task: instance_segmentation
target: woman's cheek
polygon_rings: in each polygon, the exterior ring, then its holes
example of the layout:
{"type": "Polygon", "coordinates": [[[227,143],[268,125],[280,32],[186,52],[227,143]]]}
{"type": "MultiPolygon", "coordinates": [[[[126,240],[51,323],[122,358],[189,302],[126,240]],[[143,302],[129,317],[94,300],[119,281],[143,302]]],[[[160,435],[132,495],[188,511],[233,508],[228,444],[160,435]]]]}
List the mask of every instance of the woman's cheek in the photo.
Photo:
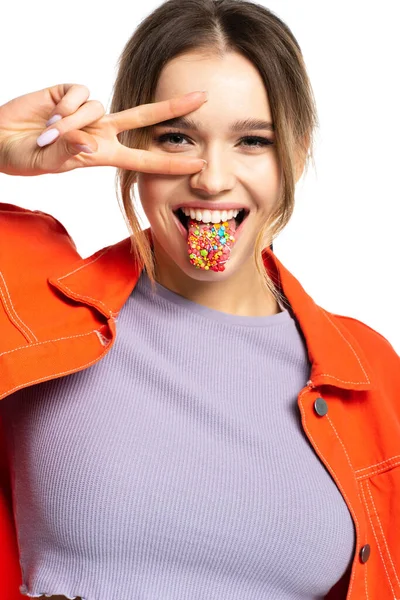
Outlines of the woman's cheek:
{"type": "Polygon", "coordinates": [[[167,178],[161,175],[157,176],[150,174],[146,174],[142,173],[138,178],[138,189],[139,195],[143,208],[146,212],[151,212],[163,207],[167,204],[171,204],[176,203],[177,191],[177,185],[171,181],[171,178],[167,178]]]}

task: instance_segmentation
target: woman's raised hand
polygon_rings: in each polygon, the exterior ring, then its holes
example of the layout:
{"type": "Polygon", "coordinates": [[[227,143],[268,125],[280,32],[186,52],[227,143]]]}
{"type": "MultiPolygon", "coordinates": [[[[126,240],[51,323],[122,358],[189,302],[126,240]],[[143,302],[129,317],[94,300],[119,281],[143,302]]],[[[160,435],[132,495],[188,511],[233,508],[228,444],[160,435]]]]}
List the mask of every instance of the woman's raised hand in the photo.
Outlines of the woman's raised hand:
{"type": "Polygon", "coordinates": [[[173,174],[189,174],[198,172],[204,167],[204,161],[196,158],[165,154],[129,148],[119,142],[117,134],[123,131],[149,126],[194,111],[206,101],[206,93],[197,92],[164,101],[141,105],[118,113],[106,114],[103,105],[97,100],[88,100],[90,92],[86,86],[77,84],[61,84],[18,97],[0,107],[0,172],[20,176],[34,176],[49,173],[62,173],[81,167],[111,166],[148,173],[173,174]],[[54,129],[59,133],[48,145],[38,145],[37,137],[54,129]],[[92,154],[82,151],[76,144],[88,146],[94,150],[92,154]],[[62,117],[51,125],[45,125],[56,113],[62,117]]]}

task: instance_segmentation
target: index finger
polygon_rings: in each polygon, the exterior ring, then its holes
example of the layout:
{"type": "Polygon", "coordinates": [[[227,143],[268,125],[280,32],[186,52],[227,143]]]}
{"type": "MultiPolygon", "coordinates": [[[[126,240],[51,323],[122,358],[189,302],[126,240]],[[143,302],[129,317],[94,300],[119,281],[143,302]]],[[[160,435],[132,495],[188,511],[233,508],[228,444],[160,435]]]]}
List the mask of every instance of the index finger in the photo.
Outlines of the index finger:
{"type": "Polygon", "coordinates": [[[121,144],[120,143],[113,155],[108,154],[105,162],[99,162],[98,157],[94,154],[96,158],[96,166],[112,166],[128,170],[132,170],[145,173],[152,173],[174,175],[195,174],[205,167],[206,161],[196,158],[166,155],[139,149],[131,149],[121,144]]]}
{"type": "Polygon", "coordinates": [[[207,100],[207,92],[197,91],[186,95],[158,102],[140,105],[117,113],[112,113],[106,116],[108,121],[114,126],[116,133],[120,133],[127,130],[149,126],[172,118],[186,114],[198,108],[207,100]]]}

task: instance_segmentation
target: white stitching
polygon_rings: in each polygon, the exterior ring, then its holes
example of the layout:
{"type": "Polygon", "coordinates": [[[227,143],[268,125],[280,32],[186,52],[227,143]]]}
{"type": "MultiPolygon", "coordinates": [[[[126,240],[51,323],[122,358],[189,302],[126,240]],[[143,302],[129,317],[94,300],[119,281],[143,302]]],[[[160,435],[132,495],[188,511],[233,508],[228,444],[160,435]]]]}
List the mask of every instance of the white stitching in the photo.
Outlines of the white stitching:
{"type": "Polygon", "coordinates": [[[372,530],[376,541],[379,553],[381,557],[382,561],[387,577],[389,584],[393,594],[393,599],[396,600],[395,594],[389,576],[386,566],[379,543],[370,514],[368,509],[368,505],[366,501],[363,488],[363,484],[360,484],[361,493],[362,493],[364,499],[364,503],[367,509],[367,514],[370,521],[371,527],[372,530]]]}
{"type": "Polygon", "coordinates": [[[398,461],[390,465],[383,467],[380,469],[361,475],[357,477],[357,480],[368,479],[372,476],[378,474],[382,474],[380,473],[386,472],[399,465],[400,465],[400,461],[398,461]]]}
{"type": "Polygon", "coordinates": [[[0,276],[3,282],[8,298],[11,308],[7,306],[6,298],[4,297],[3,292],[0,285],[0,292],[4,302],[4,307],[6,312],[10,318],[19,330],[22,329],[28,341],[32,343],[32,338],[36,341],[38,340],[32,331],[22,320],[17,313],[12,302],[7,285],[4,278],[3,274],[0,270],[0,276]],[[30,338],[29,333],[33,336],[30,338]]]}
{"type": "MultiPolygon", "coordinates": [[[[343,443],[337,432],[336,428],[334,427],[333,423],[328,414],[327,413],[326,417],[332,428],[344,451],[348,462],[354,475],[355,472],[353,466],[351,462],[348,454],[346,448],[343,443]]],[[[362,503],[360,495],[358,490],[358,486],[356,486],[357,488],[357,492],[360,502],[361,506],[363,504],[362,503]]]]}
{"type": "Polygon", "coordinates": [[[354,472],[358,473],[368,470],[374,467],[377,467],[386,463],[390,462],[390,461],[395,459],[400,458],[400,455],[396,455],[392,457],[383,461],[370,465],[370,466],[358,469],[354,472]]]}
{"type": "MultiPolygon", "coordinates": [[[[86,263],[78,267],[74,270],[56,279],[58,282],[67,277],[74,274],[80,270],[94,263],[111,250],[113,246],[110,246],[101,252],[97,257],[86,263]]],[[[93,297],[76,294],[68,287],[63,283],[63,285],[74,297],[78,298],[87,299],[99,304],[103,306],[106,311],[110,316],[114,316],[118,314],[110,310],[101,300],[92,298],[93,297]]]]}
{"type": "Polygon", "coordinates": [[[368,562],[367,562],[363,565],[365,566],[364,579],[365,591],[367,600],[369,599],[368,588],[367,584],[367,580],[368,562]]]}
{"type": "Polygon", "coordinates": [[[100,333],[100,332],[96,330],[95,334],[96,333],[100,341],[103,346],[107,346],[110,342],[111,340],[105,336],[100,333]]]}
{"type": "MultiPolygon", "coordinates": [[[[330,418],[327,417],[329,422],[335,433],[345,452],[348,462],[352,469],[353,469],[352,465],[345,447],[336,430],[330,418]]],[[[384,538],[387,549],[387,551],[395,573],[398,584],[399,582],[397,576],[386,542],[380,522],[377,513],[376,514],[377,518],[381,528],[383,538],[384,538]]],[[[362,485],[360,483],[360,487],[364,500],[364,505],[366,506],[369,519],[372,525],[371,519],[368,511],[368,507],[365,501],[364,491],[363,493],[362,485]]],[[[393,589],[385,566],[385,570],[388,576],[390,586],[393,592],[393,589]]],[[[383,557],[378,543],[379,552],[381,556],[383,562],[383,557]]],[[[358,494],[361,504],[363,504],[359,492],[358,494]]],[[[365,587],[367,584],[366,574],[365,573],[365,587]]],[[[376,539],[375,530],[374,532],[375,539],[376,539]]],[[[396,600],[395,595],[393,600],[396,600]]],[[[371,499],[373,503],[373,500],[371,495],[371,499]]],[[[361,478],[357,478],[358,480],[361,478]]]]}
{"type": "Polygon", "coordinates": [[[82,299],[86,299],[91,300],[95,303],[101,304],[105,309],[108,315],[111,316],[113,315],[112,311],[101,301],[85,295],[77,294],[70,289],[69,287],[64,284],[63,283],[64,288],[68,290],[75,298],[82,299]]]}
{"type": "MultiPolygon", "coordinates": [[[[305,429],[316,448],[317,448],[322,456],[323,454],[316,443],[307,427],[306,422],[306,416],[303,408],[300,401],[299,405],[303,418],[303,424],[305,429]]],[[[356,512],[352,506],[341,484],[338,481],[338,485],[343,495],[347,501],[348,505],[350,505],[354,513],[354,517],[357,527],[359,531],[360,529],[359,523],[356,514],[356,512]]],[[[355,573],[356,569],[352,569],[352,573],[351,577],[347,597],[346,595],[347,600],[351,599],[351,594],[354,581],[355,573]]],[[[325,460],[328,465],[333,473],[337,476],[334,470],[329,463],[325,457],[325,460]]],[[[300,399],[308,391],[304,390],[300,395],[300,399]]]]}
{"type": "Polygon", "coordinates": [[[361,381],[357,382],[348,380],[344,380],[335,376],[325,373],[321,373],[317,375],[319,376],[328,377],[340,382],[348,384],[361,385],[365,385],[366,383],[365,381],[361,381]]]}
{"type": "MultiPolygon", "coordinates": [[[[354,354],[365,376],[367,381],[361,382],[344,382],[347,383],[352,383],[357,384],[362,383],[366,383],[370,384],[371,383],[365,370],[357,354],[354,349],[351,345],[349,341],[346,339],[342,333],[334,323],[329,317],[325,310],[320,307],[322,312],[332,325],[337,331],[343,339],[348,345],[354,354]]],[[[332,376],[328,375],[326,375],[330,377],[332,376]]]]}
{"type": "MultiPolygon", "coordinates": [[[[355,472],[353,466],[351,462],[348,454],[346,448],[343,443],[337,432],[336,428],[334,426],[332,421],[327,413],[326,417],[332,428],[335,434],[343,448],[344,451],[349,464],[353,472],[353,475],[355,472]]],[[[361,499],[359,493],[358,494],[360,501],[361,505],[362,504],[361,499]]]]}
{"type": "MultiPolygon", "coordinates": [[[[337,432],[336,428],[334,427],[333,423],[328,414],[327,413],[326,417],[342,447],[346,456],[347,460],[352,471],[355,477],[354,469],[347,452],[346,448],[343,443],[337,432]]],[[[357,483],[356,484],[357,494],[361,505],[363,504],[360,495],[357,483]]],[[[364,545],[366,542],[366,536],[364,539],[364,545]]]]}
{"type": "Polygon", "coordinates": [[[400,587],[400,582],[393,562],[389,549],[388,545],[378,514],[370,489],[369,483],[367,480],[365,483],[367,490],[371,499],[372,504],[374,508],[375,513],[381,532],[386,548],[387,554],[389,558],[391,565],[393,569],[398,586],[400,587]]]}
{"type": "Polygon", "coordinates": [[[29,349],[39,345],[51,343],[61,341],[68,339],[71,339],[86,336],[96,332],[98,330],[92,330],[90,331],[85,333],[53,339],[43,341],[35,343],[29,346],[24,345],[4,352],[0,353],[0,357],[7,354],[11,354],[12,353],[20,350],[29,348],[29,349]]]}
{"type": "MultiPolygon", "coordinates": [[[[52,373],[50,377],[45,377],[27,382],[12,389],[7,391],[6,396],[20,389],[37,383],[55,378],[59,376],[65,375],[82,370],[99,361],[109,350],[106,348],[100,356],[94,360],[84,365],[80,365],[78,369],[74,369],[67,371],[56,373],[52,373]]],[[[95,330],[85,334],[80,334],[80,336],[69,336],[72,337],[78,337],[98,332],[95,330]]],[[[51,342],[55,341],[59,341],[63,339],[70,339],[68,338],[61,338],[58,340],[51,340],[51,342]]],[[[0,395],[0,400],[4,397],[0,395]]]]}
{"type": "Polygon", "coordinates": [[[113,246],[110,246],[101,252],[97,257],[86,263],[78,267],[74,270],[56,279],[59,281],[67,277],[92,264],[98,260],[109,251],[110,251],[113,246]]]}

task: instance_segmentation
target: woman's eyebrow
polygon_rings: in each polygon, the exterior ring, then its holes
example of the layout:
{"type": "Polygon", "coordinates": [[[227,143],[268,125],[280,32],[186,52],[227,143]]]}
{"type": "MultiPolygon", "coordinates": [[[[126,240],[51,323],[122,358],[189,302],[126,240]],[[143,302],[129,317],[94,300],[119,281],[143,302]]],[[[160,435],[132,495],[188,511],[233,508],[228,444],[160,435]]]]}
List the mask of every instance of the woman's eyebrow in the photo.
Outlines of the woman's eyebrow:
{"type": "MultiPolygon", "coordinates": [[[[253,118],[244,119],[236,121],[230,125],[230,130],[235,133],[252,130],[258,130],[262,129],[270,131],[274,131],[274,127],[272,123],[265,120],[253,118]]],[[[181,116],[166,120],[155,125],[173,127],[183,129],[188,129],[197,131],[201,128],[198,123],[189,117],[181,116]]]]}

